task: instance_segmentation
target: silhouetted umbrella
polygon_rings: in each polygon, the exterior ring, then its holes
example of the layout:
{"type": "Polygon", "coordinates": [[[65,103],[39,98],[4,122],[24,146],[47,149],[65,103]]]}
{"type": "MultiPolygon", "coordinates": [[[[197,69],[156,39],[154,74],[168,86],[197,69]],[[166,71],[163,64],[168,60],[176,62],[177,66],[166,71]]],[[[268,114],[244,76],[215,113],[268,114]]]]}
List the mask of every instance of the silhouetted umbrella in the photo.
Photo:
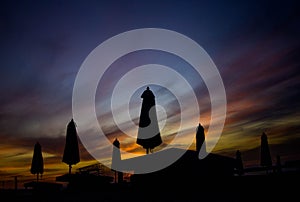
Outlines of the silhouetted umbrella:
{"type": "Polygon", "coordinates": [[[117,138],[116,138],[113,143],[114,147],[113,146],[112,162],[111,166],[112,170],[116,170],[114,171],[118,170],[119,166],[120,166],[121,158],[120,147],[120,143],[117,138]]]}
{"type": "Polygon", "coordinates": [[[267,167],[272,166],[272,161],[271,157],[268,143],[267,136],[264,132],[261,137],[261,154],[260,165],[263,166],[267,167]]]}
{"type": "Polygon", "coordinates": [[[240,175],[244,174],[244,170],[243,163],[241,155],[241,153],[238,149],[236,152],[236,166],[238,173],[238,175],[240,175]]]}
{"type": "Polygon", "coordinates": [[[44,169],[43,158],[41,149],[41,145],[37,142],[34,147],[34,151],[32,161],[31,168],[30,170],[32,174],[37,174],[37,181],[38,183],[39,175],[39,174],[43,174],[44,169]]]}
{"type": "Polygon", "coordinates": [[[72,118],[67,127],[66,138],[65,146],[64,150],[63,159],[62,161],[67,164],[69,165],[69,174],[71,174],[71,169],[73,164],[74,165],[80,162],[79,149],[78,144],[76,127],[74,122],[72,118]]]}
{"type": "Polygon", "coordinates": [[[199,152],[200,152],[201,147],[203,147],[202,151],[206,151],[206,147],[205,138],[204,130],[203,126],[199,123],[199,124],[196,131],[196,151],[199,152]]]}
{"type": "Polygon", "coordinates": [[[117,138],[116,138],[113,143],[114,147],[113,148],[112,161],[111,168],[115,173],[115,183],[117,183],[117,177],[118,169],[120,169],[121,158],[120,147],[120,143],[117,138]]]}
{"type": "Polygon", "coordinates": [[[150,148],[150,150],[159,145],[162,143],[157,118],[155,103],[155,97],[152,91],[151,91],[148,86],[141,96],[143,99],[140,117],[139,124],[138,134],[137,139],[137,144],[141,145],[142,147],[146,149],[146,153],[148,154],[150,148]]]}

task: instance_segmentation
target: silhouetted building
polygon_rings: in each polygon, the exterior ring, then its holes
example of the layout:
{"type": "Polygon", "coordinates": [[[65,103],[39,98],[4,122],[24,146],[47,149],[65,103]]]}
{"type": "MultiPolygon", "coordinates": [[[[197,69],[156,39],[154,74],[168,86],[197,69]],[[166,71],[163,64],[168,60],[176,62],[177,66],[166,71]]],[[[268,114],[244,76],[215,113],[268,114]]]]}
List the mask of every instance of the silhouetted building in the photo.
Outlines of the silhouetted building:
{"type": "Polygon", "coordinates": [[[75,190],[98,190],[106,187],[113,182],[113,173],[110,168],[107,167],[100,163],[85,166],[77,169],[77,172],[74,174],[66,174],[59,176],[56,177],[56,181],[59,182],[68,182],[68,189],[75,190]]]}
{"type": "MultiPolygon", "coordinates": [[[[131,177],[132,183],[141,184],[145,182],[149,182],[151,184],[160,183],[164,184],[168,184],[171,182],[173,182],[175,186],[177,181],[181,183],[190,183],[194,181],[203,182],[209,178],[214,179],[218,177],[228,177],[234,175],[234,170],[236,161],[232,158],[210,153],[204,159],[200,160],[198,157],[198,151],[187,150],[178,160],[169,166],[161,170],[152,173],[142,174],[136,174],[131,177]]],[[[174,148],[158,152],[155,154],[159,155],[160,152],[173,153],[182,152],[177,148],[174,148]]],[[[164,153],[160,155],[165,155],[164,153]]]]}
{"type": "Polygon", "coordinates": [[[142,146],[146,149],[146,153],[148,154],[150,149],[150,151],[157,146],[159,146],[162,142],[159,128],[157,118],[155,103],[155,97],[152,91],[151,91],[148,86],[147,89],[142,93],[141,98],[143,99],[142,104],[140,116],[138,134],[136,143],[142,146]]]}
{"type": "MultiPolygon", "coordinates": [[[[183,183],[190,183],[195,180],[196,181],[203,181],[205,179],[220,177],[226,177],[233,176],[236,168],[236,160],[233,158],[211,153],[207,155],[204,159],[200,160],[198,157],[199,151],[188,150],[184,151],[179,148],[170,148],[146,155],[138,157],[127,159],[121,160],[120,167],[125,172],[131,172],[135,173],[135,171],[140,172],[144,164],[150,165],[157,163],[157,159],[161,159],[161,157],[165,157],[176,156],[179,154],[183,154],[180,158],[173,163],[167,167],[158,171],[150,173],[144,174],[133,174],[131,177],[131,182],[135,185],[139,186],[139,185],[143,186],[146,184],[157,184],[161,185],[165,184],[169,184],[173,181],[172,185],[177,185],[176,181],[183,183]],[[135,169],[130,165],[134,165],[137,167],[135,169]]],[[[198,138],[196,138],[199,143],[198,145],[202,145],[205,141],[202,129],[203,127],[201,126],[197,131],[198,138]]]]}

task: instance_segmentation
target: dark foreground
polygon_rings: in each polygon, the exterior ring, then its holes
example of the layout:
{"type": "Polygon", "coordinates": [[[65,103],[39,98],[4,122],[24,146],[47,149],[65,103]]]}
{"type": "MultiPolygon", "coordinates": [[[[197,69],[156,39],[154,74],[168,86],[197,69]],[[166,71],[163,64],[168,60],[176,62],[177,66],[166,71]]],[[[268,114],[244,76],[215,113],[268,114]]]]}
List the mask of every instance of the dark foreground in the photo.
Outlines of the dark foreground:
{"type": "Polygon", "coordinates": [[[42,202],[57,202],[62,201],[66,202],[93,201],[105,201],[109,202],[120,201],[130,201],[134,202],[149,201],[208,201],[265,201],[293,201],[299,197],[299,186],[300,174],[296,174],[269,176],[250,176],[234,177],[212,178],[203,178],[203,181],[193,181],[193,179],[188,179],[180,181],[176,180],[165,182],[157,182],[133,184],[114,184],[103,187],[94,187],[93,189],[77,190],[79,189],[54,191],[48,190],[0,190],[0,195],[1,199],[5,199],[11,201],[33,202],[37,201],[42,202]]]}

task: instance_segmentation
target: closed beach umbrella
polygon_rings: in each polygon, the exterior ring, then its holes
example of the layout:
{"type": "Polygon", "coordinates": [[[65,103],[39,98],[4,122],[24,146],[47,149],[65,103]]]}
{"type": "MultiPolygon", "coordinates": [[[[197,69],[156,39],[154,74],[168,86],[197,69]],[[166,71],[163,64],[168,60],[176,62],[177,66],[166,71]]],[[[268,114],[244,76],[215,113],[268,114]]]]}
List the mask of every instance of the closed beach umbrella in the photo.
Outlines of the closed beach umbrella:
{"type": "Polygon", "coordinates": [[[76,127],[75,123],[72,119],[67,126],[66,138],[64,152],[62,161],[67,164],[69,165],[69,174],[71,174],[71,169],[73,164],[74,165],[80,162],[79,149],[78,144],[76,127]]]}
{"type": "Polygon", "coordinates": [[[270,152],[268,142],[267,136],[264,132],[261,137],[261,152],[260,165],[265,167],[269,167],[272,166],[272,161],[270,152]]]}
{"type": "Polygon", "coordinates": [[[39,174],[43,174],[44,169],[43,158],[41,149],[41,145],[37,142],[34,147],[34,151],[32,161],[31,168],[30,170],[32,174],[36,174],[37,176],[37,181],[38,183],[39,174]]]}
{"type": "Polygon", "coordinates": [[[146,153],[148,154],[150,149],[151,150],[155,147],[161,145],[162,141],[160,134],[157,117],[155,103],[155,97],[152,91],[151,91],[148,86],[147,89],[142,93],[141,98],[143,99],[142,104],[140,116],[138,134],[136,143],[144,147],[146,149],[146,153]]]}
{"type": "Polygon", "coordinates": [[[238,173],[238,175],[240,175],[244,174],[244,170],[243,163],[241,155],[241,153],[238,149],[236,152],[236,166],[238,173]]]}

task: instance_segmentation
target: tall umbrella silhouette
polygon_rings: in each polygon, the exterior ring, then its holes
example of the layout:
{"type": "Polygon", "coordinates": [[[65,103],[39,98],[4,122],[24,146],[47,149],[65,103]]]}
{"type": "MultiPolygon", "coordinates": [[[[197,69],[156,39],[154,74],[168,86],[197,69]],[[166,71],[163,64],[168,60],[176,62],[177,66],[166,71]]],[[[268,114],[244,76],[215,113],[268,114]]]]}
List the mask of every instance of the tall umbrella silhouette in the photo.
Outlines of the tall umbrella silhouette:
{"type": "Polygon", "coordinates": [[[272,166],[272,161],[270,152],[268,142],[267,136],[263,131],[263,134],[261,136],[261,152],[260,165],[265,167],[269,167],[272,166]]]}
{"type": "Polygon", "coordinates": [[[199,124],[196,130],[196,151],[199,153],[201,149],[201,148],[203,149],[201,150],[206,152],[206,144],[205,139],[204,128],[199,122],[199,124]]]}
{"type": "MultiPolygon", "coordinates": [[[[120,169],[121,158],[120,147],[120,143],[117,138],[116,138],[113,143],[114,147],[113,146],[112,162],[111,167],[112,169],[115,173],[115,183],[117,183],[117,173],[121,173],[117,171],[119,170],[117,169],[120,169]]],[[[118,180],[121,181],[121,179],[118,180]]]]}
{"type": "Polygon", "coordinates": [[[43,158],[41,149],[41,145],[37,142],[34,147],[34,151],[32,161],[31,168],[30,170],[32,174],[36,174],[37,176],[37,183],[39,179],[39,174],[41,174],[42,176],[44,169],[43,158]]]}
{"type": "Polygon", "coordinates": [[[244,170],[243,163],[240,150],[237,150],[236,153],[236,166],[238,173],[238,175],[242,175],[244,174],[244,170]]]}
{"type": "Polygon", "coordinates": [[[142,146],[146,149],[146,153],[148,154],[154,147],[159,146],[162,142],[159,129],[156,111],[155,102],[155,97],[152,91],[151,91],[148,86],[145,91],[142,93],[141,98],[143,99],[140,116],[138,134],[136,143],[142,146]]]}
{"type": "Polygon", "coordinates": [[[75,123],[73,119],[71,119],[67,126],[66,139],[63,157],[62,162],[63,162],[69,165],[69,174],[71,174],[72,165],[74,165],[80,162],[79,149],[78,144],[76,127],[75,123]]]}

